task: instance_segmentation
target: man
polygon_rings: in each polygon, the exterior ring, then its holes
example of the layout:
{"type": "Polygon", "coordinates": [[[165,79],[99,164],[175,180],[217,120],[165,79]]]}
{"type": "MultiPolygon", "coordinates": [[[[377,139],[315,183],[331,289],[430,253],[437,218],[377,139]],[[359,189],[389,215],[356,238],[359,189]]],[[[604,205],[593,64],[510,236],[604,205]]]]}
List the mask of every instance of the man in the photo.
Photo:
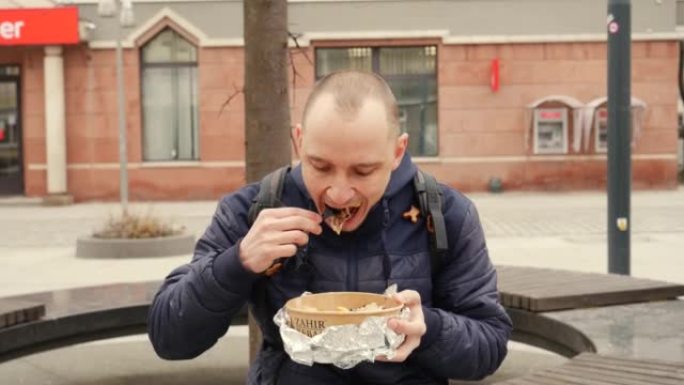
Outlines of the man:
{"type": "Polygon", "coordinates": [[[287,175],[281,199],[284,207],[262,210],[251,227],[247,224],[249,208],[260,187],[255,183],[223,198],[208,229],[198,242],[192,262],[171,272],[155,298],[149,316],[149,336],[158,354],[165,359],[191,359],[211,347],[227,330],[234,315],[249,301],[263,333],[264,342],[246,381],[251,384],[447,384],[447,378],[478,379],[494,372],[505,357],[512,323],[498,302],[495,271],[490,261],[478,216],[473,203],[453,189],[440,185],[449,247],[437,271],[431,272],[430,240],[423,212],[415,222],[403,214],[417,205],[413,183],[416,167],[406,152],[408,136],[400,133],[396,101],[385,81],[375,74],[351,71],[331,74],[317,83],[305,106],[302,123],[294,129],[295,146],[302,162],[287,175]],[[289,299],[304,292],[359,291],[382,293],[392,282],[398,284],[398,297],[411,311],[409,320],[390,319],[388,326],[407,337],[393,358],[377,357],[375,363],[362,363],[346,371],[331,365],[306,366],[295,363],[285,353],[272,315],[289,299]],[[276,263],[282,263],[281,270],[272,275],[263,274],[276,263]],[[338,215],[328,217],[330,210],[338,215]]]}

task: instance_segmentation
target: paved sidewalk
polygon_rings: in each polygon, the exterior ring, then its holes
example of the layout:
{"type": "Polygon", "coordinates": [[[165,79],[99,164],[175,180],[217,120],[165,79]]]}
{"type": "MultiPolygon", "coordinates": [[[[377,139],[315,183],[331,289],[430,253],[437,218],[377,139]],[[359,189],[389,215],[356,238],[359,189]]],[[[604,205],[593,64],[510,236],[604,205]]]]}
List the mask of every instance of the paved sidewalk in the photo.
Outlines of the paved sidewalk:
{"type": "MultiPolygon", "coordinates": [[[[120,211],[117,203],[87,203],[64,207],[42,207],[35,199],[4,200],[0,199],[0,277],[0,295],[4,295],[92,284],[160,279],[174,267],[189,260],[189,255],[160,258],[109,260],[78,259],[73,256],[77,237],[90,233],[103,224],[108,217],[120,211]]],[[[606,221],[607,203],[605,194],[593,192],[576,193],[537,193],[469,194],[478,207],[486,233],[491,257],[495,263],[571,269],[602,272],[607,271],[606,221]]],[[[636,191],[632,197],[632,276],[684,282],[684,272],[679,255],[684,248],[684,188],[670,191],[636,191]]],[[[132,204],[132,210],[141,213],[150,213],[168,218],[200,237],[216,207],[216,202],[155,202],[132,204]]]]}
{"type": "MultiPolygon", "coordinates": [[[[604,193],[584,192],[580,193],[511,193],[499,195],[479,194],[471,196],[479,208],[487,236],[491,257],[496,264],[503,264],[544,267],[607,273],[608,259],[607,236],[607,199],[604,193]]],[[[632,194],[631,217],[631,276],[656,279],[684,283],[684,253],[684,187],[676,190],[660,191],[637,191],[632,194]]]]}
{"type": "MultiPolygon", "coordinates": [[[[189,260],[189,255],[155,258],[109,260],[79,259],[74,256],[76,239],[101,225],[108,217],[120,211],[117,203],[89,203],[63,207],[42,207],[36,199],[0,199],[0,296],[30,292],[113,282],[160,280],[175,267],[189,260]]],[[[478,207],[486,234],[491,257],[494,263],[607,272],[606,221],[606,194],[597,192],[561,193],[517,193],[469,194],[478,207]]],[[[26,357],[0,365],[0,378],[18,384],[141,384],[154,383],[159,385],[193,383],[198,385],[242,383],[246,367],[246,330],[240,327],[231,329],[228,336],[199,358],[189,362],[165,362],[156,358],[144,336],[94,342],[26,357]]],[[[684,283],[684,188],[670,191],[639,191],[632,194],[632,276],[684,283]]],[[[148,212],[171,219],[199,237],[209,222],[217,202],[155,202],[150,204],[136,203],[131,206],[135,212],[148,212]]],[[[498,374],[499,378],[510,378],[540,366],[559,365],[564,358],[512,343],[512,352],[498,374]]]]}

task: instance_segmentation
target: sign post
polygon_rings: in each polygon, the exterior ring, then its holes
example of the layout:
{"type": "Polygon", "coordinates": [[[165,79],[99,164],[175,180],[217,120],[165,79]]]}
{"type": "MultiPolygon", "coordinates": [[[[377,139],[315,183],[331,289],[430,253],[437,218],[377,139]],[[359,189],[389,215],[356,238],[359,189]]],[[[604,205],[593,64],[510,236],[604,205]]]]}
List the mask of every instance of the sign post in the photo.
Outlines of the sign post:
{"type": "Polygon", "coordinates": [[[631,183],[631,48],[631,0],[609,0],[607,25],[608,33],[608,173],[608,252],[609,256],[608,267],[609,273],[630,275],[630,205],[631,183]]]}
{"type": "MultiPolygon", "coordinates": [[[[120,17],[117,23],[116,58],[117,93],[118,105],[119,150],[120,170],[120,198],[122,209],[122,213],[124,217],[128,215],[128,207],[129,195],[128,182],[128,163],[127,154],[126,97],[124,75],[124,65],[122,45],[122,28],[133,26],[134,22],[133,10],[131,1],[123,0],[119,0],[120,6],[120,17]]],[[[117,11],[117,1],[113,0],[101,0],[98,4],[98,14],[102,17],[112,17],[116,15],[117,11]]]]}

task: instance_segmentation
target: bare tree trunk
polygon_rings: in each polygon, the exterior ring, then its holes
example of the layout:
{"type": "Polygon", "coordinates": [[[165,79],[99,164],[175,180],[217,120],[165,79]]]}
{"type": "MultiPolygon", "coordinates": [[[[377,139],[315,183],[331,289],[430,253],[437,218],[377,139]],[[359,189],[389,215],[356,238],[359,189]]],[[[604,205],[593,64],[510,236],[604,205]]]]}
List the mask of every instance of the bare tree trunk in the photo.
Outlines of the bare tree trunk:
{"type": "MultiPolygon", "coordinates": [[[[290,135],[291,124],[288,97],[287,53],[288,47],[287,18],[287,0],[244,0],[243,4],[245,52],[245,77],[244,88],[245,106],[246,182],[258,181],[269,172],[291,162],[290,135]]],[[[250,363],[253,362],[261,340],[261,333],[250,312],[249,324],[250,363]]]]}
{"type": "Polygon", "coordinates": [[[245,71],[245,106],[246,154],[246,178],[248,182],[256,181],[273,169],[291,163],[290,135],[291,124],[288,97],[288,65],[287,0],[245,0],[244,5],[245,71]]]}

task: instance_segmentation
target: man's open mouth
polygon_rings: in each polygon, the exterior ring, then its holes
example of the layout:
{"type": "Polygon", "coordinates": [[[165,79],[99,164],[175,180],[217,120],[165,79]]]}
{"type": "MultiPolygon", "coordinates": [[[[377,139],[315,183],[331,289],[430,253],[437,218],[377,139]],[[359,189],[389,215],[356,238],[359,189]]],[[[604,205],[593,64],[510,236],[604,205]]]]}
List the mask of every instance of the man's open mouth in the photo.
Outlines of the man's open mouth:
{"type": "Polygon", "coordinates": [[[323,213],[323,216],[326,222],[338,236],[342,231],[344,224],[356,214],[359,210],[361,206],[352,206],[340,208],[335,208],[325,205],[325,209],[323,213]]]}

